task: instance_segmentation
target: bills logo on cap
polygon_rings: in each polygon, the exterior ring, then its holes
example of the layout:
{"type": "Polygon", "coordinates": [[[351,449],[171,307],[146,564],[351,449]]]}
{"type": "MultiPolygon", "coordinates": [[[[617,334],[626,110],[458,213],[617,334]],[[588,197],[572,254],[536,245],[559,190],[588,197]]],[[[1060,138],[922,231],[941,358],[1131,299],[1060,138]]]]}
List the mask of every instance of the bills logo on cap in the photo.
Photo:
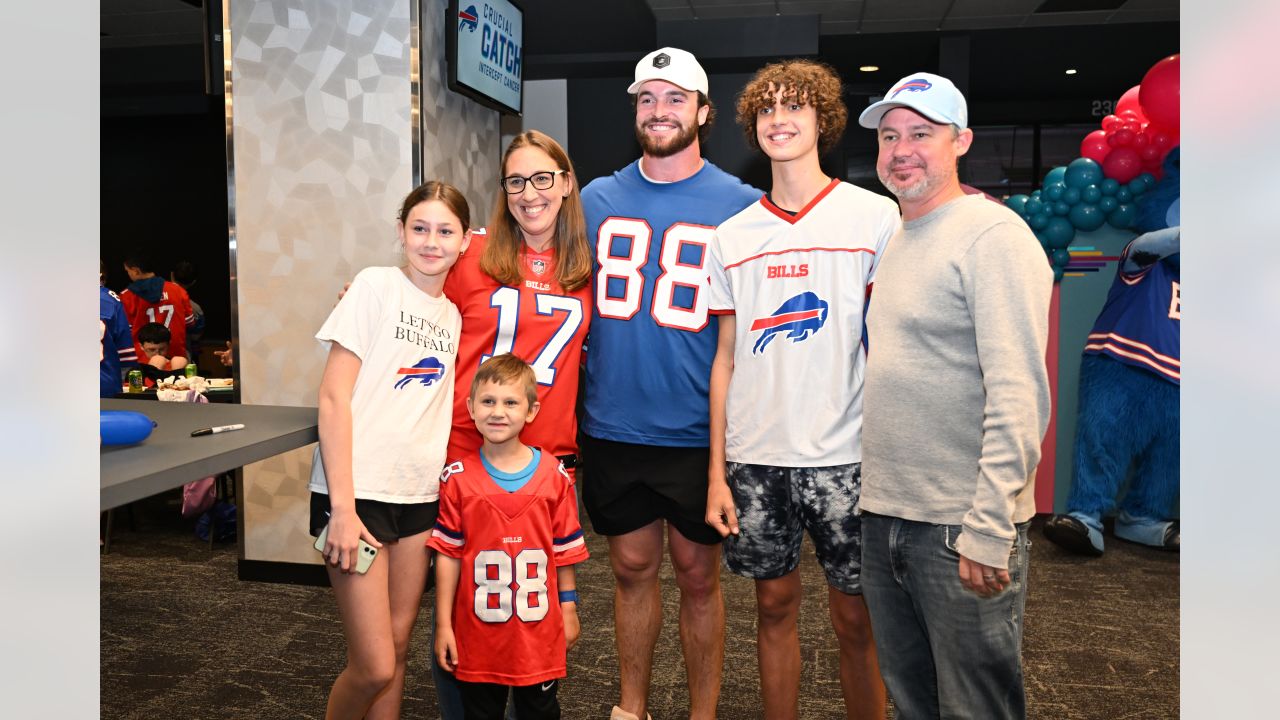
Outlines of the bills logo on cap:
{"type": "Polygon", "coordinates": [[[535,274],[541,276],[546,272],[547,266],[545,260],[539,258],[530,260],[530,268],[535,274]]]}
{"type": "Polygon", "coordinates": [[[652,63],[653,67],[658,68],[664,68],[670,65],[671,59],[669,55],[665,53],[660,53],[654,57],[652,63]]]}
{"type": "Polygon", "coordinates": [[[470,32],[474,32],[477,28],[478,22],[478,17],[476,9],[474,5],[470,5],[465,9],[459,11],[459,27],[466,29],[470,32]]]}
{"type": "Polygon", "coordinates": [[[771,315],[755,319],[750,328],[751,332],[762,331],[752,348],[753,354],[760,354],[778,333],[787,333],[786,337],[794,342],[801,342],[821,329],[827,319],[829,304],[812,292],[805,292],[789,299],[780,305],[771,315]]]}
{"type": "Polygon", "coordinates": [[[931,88],[933,84],[923,78],[915,78],[904,83],[897,88],[890,96],[890,98],[896,97],[900,93],[905,91],[910,92],[922,92],[931,88]]]}
{"type": "Polygon", "coordinates": [[[426,357],[416,363],[411,367],[397,369],[396,374],[403,377],[395,383],[394,389],[400,389],[414,380],[418,380],[425,386],[429,386],[442,377],[445,371],[443,363],[434,357],[426,357]]]}

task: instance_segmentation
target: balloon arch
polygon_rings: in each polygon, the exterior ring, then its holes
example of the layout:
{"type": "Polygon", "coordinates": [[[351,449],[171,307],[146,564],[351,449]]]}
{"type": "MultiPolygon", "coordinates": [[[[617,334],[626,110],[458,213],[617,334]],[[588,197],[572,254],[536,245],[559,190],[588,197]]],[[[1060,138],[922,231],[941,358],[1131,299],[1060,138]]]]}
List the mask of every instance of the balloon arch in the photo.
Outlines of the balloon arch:
{"type": "Polygon", "coordinates": [[[1018,194],[1008,198],[1005,203],[1026,221],[1042,244],[1054,268],[1055,280],[1060,280],[1071,257],[1068,248],[1077,231],[1093,231],[1108,223],[1117,229],[1133,229],[1138,216],[1136,200],[1153,187],[1162,174],[1162,163],[1170,151],[1179,144],[1180,104],[1179,54],[1174,54],[1159,61],[1148,70],[1141,83],[1127,90],[1116,103],[1115,114],[1106,116],[1098,129],[1085,136],[1080,148],[1081,156],[1065,166],[1056,167],[1048,172],[1041,187],[1028,195],[1018,194]]]}

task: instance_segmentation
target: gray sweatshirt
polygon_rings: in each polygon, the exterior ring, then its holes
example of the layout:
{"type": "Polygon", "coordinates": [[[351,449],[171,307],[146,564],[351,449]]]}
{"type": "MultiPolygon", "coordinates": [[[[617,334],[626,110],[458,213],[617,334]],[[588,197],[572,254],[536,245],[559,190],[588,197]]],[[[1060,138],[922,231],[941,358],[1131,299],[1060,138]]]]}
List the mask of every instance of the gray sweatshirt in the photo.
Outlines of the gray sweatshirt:
{"type": "Polygon", "coordinates": [[[1010,210],[983,197],[971,195],[952,200],[923,217],[907,222],[890,241],[878,268],[867,320],[869,352],[865,383],[861,509],[880,514],[931,523],[964,526],[955,549],[965,556],[990,567],[1007,568],[1016,524],[1034,515],[1034,476],[1050,412],[1050,394],[1045,358],[1053,274],[1041,247],[1026,224],[1010,210]]]}

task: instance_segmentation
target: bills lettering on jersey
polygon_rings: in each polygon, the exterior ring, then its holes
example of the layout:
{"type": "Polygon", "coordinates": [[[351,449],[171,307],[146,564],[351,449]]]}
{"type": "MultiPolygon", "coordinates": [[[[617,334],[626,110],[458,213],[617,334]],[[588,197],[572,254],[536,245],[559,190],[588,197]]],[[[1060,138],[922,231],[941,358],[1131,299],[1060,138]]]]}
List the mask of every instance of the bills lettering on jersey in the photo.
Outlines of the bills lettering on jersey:
{"type": "Polygon", "coordinates": [[[1180,311],[1180,281],[1171,281],[1171,298],[1168,315],[1170,319],[1180,320],[1181,316],[1180,311]]]}
{"type": "Polygon", "coordinates": [[[809,274],[809,265],[806,263],[797,265],[771,265],[767,267],[767,277],[771,279],[776,278],[794,278],[807,277],[809,274]]]}

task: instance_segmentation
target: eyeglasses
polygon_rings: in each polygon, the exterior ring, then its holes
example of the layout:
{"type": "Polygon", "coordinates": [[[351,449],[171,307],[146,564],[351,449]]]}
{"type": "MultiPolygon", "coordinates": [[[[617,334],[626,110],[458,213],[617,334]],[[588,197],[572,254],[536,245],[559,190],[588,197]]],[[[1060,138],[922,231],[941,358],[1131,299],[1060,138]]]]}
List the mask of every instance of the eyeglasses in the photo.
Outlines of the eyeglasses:
{"type": "Polygon", "coordinates": [[[554,171],[543,171],[535,173],[528,177],[513,175],[502,178],[500,183],[507,194],[519,194],[523,192],[528,181],[538,190],[547,190],[553,186],[556,176],[567,172],[563,170],[554,171]]]}

